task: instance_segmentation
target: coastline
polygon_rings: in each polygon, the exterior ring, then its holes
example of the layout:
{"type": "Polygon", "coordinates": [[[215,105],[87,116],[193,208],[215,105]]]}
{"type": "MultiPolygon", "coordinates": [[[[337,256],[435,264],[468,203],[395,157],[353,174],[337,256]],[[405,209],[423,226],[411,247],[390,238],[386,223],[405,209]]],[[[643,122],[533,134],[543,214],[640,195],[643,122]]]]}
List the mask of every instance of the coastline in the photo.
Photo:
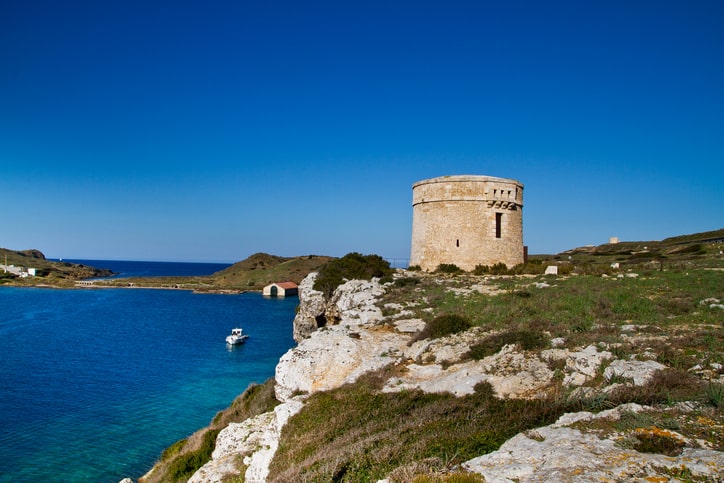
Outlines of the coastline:
{"type": "Polygon", "coordinates": [[[53,289],[64,290],[84,290],[107,289],[135,289],[158,290],[175,290],[188,291],[198,294],[215,294],[238,295],[248,293],[262,293],[262,290],[234,289],[215,288],[211,289],[200,289],[192,287],[178,287],[132,284],[134,285],[79,285],[77,282],[71,285],[42,283],[38,284],[26,284],[8,283],[0,285],[0,287],[53,289]]]}

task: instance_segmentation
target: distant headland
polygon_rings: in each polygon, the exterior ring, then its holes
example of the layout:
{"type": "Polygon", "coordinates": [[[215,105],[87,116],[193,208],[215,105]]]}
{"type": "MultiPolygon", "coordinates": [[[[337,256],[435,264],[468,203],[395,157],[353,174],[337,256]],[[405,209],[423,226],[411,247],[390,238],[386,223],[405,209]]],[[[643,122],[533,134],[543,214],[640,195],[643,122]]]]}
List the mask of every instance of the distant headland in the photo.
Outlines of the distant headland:
{"type": "Polygon", "coordinates": [[[191,290],[199,292],[236,293],[251,291],[261,291],[263,287],[273,282],[288,281],[298,283],[311,272],[315,271],[334,258],[329,256],[312,255],[285,257],[261,253],[257,253],[225,269],[207,276],[171,276],[107,278],[115,275],[110,269],[69,262],[48,260],[40,250],[34,249],[19,251],[0,248],[0,285],[76,288],[147,288],[191,290]]]}

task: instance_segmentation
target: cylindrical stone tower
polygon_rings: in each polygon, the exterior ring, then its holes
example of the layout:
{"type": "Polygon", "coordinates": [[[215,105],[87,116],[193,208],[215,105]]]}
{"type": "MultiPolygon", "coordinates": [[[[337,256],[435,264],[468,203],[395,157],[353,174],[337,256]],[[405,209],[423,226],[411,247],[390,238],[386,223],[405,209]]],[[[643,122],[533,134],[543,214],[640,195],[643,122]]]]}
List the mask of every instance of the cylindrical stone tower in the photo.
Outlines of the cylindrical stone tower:
{"type": "Polygon", "coordinates": [[[502,262],[511,267],[524,262],[523,232],[522,227],[523,185],[517,180],[485,176],[464,175],[441,177],[419,181],[413,185],[413,212],[410,266],[418,265],[425,271],[435,270],[441,263],[454,264],[465,271],[471,271],[478,265],[491,265],[502,262]]]}

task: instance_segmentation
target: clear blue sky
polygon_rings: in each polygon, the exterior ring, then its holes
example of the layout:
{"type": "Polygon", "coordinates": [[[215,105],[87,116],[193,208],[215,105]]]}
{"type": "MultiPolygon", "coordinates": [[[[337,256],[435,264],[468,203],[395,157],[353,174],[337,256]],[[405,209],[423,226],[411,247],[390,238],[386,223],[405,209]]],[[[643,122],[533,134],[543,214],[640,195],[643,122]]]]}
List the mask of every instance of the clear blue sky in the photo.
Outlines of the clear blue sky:
{"type": "Polygon", "coordinates": [[[476,174],[513,178],[525,184],[524,241],[531,253],[554,253],[618,236],[622,240],[651,240],[724,227],[724,3],[720,1],[463,1],[365,2],[118,1],[2,1],[0,11],[0,247],[42,250],[48,257],[233,262],[259,251],[287,256],[313,254],[341,255],[353,251],[407,259],[410,247],[412,183],[441,175],[476,174]]]}

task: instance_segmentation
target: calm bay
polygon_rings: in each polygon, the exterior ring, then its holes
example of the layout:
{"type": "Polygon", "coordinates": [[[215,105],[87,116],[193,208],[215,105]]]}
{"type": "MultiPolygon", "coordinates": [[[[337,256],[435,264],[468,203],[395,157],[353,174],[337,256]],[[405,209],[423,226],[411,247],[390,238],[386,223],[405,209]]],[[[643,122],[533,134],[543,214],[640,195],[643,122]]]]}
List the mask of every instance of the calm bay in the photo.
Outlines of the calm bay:
{"type": "MultiPolygon", "coordinates": [[[[126,475],[135,479],[149,469],[164,448],[204,426],[251,383],[260,383],[272,376],[279,357],[295,344],[291,336],[297,298],[268,299],[255,292],[236,295],[200,294],[176,290],[122,289],[82,289],[76,290],[0,287],[0,478],[0,482],[117,482],[126,475]],[[244,345],[229,349],[223,340],[234,326],[241,326],[251,336],[244,345]]],[[[166,275],[175,275],[172,268],[165,265],[166,275]]],[[[184,275],[202,275],[208,273],[180,273],[184,275]]]]}

